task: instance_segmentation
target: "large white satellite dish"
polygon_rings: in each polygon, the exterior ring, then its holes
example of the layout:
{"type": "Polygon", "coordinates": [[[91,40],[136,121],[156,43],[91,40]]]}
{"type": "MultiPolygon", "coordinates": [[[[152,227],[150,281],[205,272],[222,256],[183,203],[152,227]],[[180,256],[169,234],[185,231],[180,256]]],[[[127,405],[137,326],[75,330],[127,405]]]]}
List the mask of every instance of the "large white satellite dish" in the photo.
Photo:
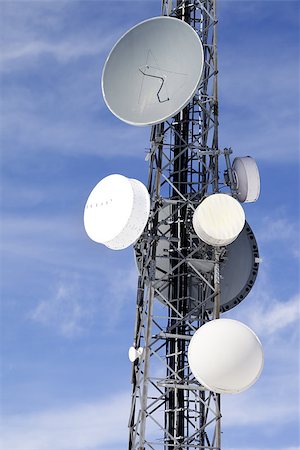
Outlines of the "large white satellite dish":
{"type": "Polygon", "coordinates": [[[113,174],[103,179],[94,187],[87,200],[84,212],[84,223],[85,229],[89,237],[97,243],[101,243],[112,249],[123,249],[129,246],[137,240],[142,233],[149,218],[150,206],[150,196],[145,186],[139,181],[134,179],[130,179],[118,174],[113,174]]]}
{"type": "Polygon", "coordinates": [[[175,115],[185,107],[197,91],[201,78],[203,67],[203,48],[199,37],[192,27],[185,22],[175,18],[167,17],[155,17],[138,24],[124,34],[112,49],[105,63],[102,76],[102,90],[104,99],[108,107],[115,116],[127,123],[139,126],[156,124],[162,122],[175,115]]]}
{"type": "Polygon", "coordinates": [[[260,375],[263,367],[263,353],[262,346],[258,338],[252,330],[244,324],[238,321],[230,319],[217,319],[206,323],[198,329],[191,339],[188,350],[188,359],[191,370],[196,379],[205,387],[211,391],[223,394],[229,393],[230,394],[241,392],[247,389],[256,382],[260,375]]]}
{"type": "Polygon", "coordinates": [[[232,167],[236,179],[237,189],[237,197],[240,202],[254,202],[258,199],[260,192],[260,177],[258,167],[255,160],[249,156],[244,157],[238,157],[234,159],[232,167]]]}
{"type": "Polygon", "coordinates": [[[196,209],[193,215],[193,226],[195,231],[199,238],[208,244],[214,246],[224,246],[229,244],[235,240],[244,227],[245,221],[245,215],[243,209],[237,200],[226,194],[216,193],[218,194],[213,194],[204,199],[196,209]]]}

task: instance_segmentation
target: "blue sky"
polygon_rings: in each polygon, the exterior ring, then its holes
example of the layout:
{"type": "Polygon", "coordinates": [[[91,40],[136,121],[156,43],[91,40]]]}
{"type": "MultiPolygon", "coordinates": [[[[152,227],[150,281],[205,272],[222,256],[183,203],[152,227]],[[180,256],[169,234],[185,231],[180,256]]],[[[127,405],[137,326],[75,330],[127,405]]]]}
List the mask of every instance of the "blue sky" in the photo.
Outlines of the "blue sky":
{"type": "MultiPolygon", "coordinates": [[[[99,180],[110,173],[119,173],[146,181],[148,164],[144,161],[150,129],[132,127],[119,121],[107,110],[101,97],[100,80],[103,63],[112,45],[127,29],[140,21],[160,14],[160,0],[140,1],[0,1],[0,96],[1,182],[1,391],[2,439],[0,447],[4,450],[122,450],[126,448],[131,369],[127,353],[133,337],[136,274],[132,248],[117,253],[90,241],[84,232],[82,218],[84,205],[90,191],[99,180]]],[[[234,156],[250,155],[256,158],[261,171],[262,191],[259,202],[245,206],[247,218],[255,233],[263,260],[255,287],[245,301],[227,315],[249,324],[261,338],[265,351],[265,368],[260,380],[248,392],[223,398],[223,450],[295,450],[300,448],[298,423],[299,399],[299,197],[299,1],[224,1],[219,3],[220,147],[233,147],[234,156]]]]}

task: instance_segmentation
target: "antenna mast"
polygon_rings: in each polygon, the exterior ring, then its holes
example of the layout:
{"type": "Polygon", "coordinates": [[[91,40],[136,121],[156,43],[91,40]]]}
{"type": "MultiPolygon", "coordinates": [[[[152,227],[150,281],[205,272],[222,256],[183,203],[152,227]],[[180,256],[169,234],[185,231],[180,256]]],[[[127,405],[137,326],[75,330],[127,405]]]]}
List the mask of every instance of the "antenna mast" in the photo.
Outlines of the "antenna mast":
{"type": "Polygon", "coordinates": [[[221,449],[221,427],[220,396],[198,385],[189,368],[187,358],[189,342],[196,329],[211,319],[220,318],[219,260],[221,255],[219,248],[213,250],[198,240],[192,226],[192,214],[202,198],[208,194],[218,192],[220,187],[218,160],[220,153],[218,145],[218,104],[216,10],[216,0],[178,1],[172,10],[172,1],[163,0],[162,14],[175,17],[188,23],[200,37],[204,52],[204,70],[199,90],[187,106],[173,118],[152,127],[149,161],[148,187],[154,207],[151,214],[147,232],[142,235],[135,247],[135,251],[140,273],[138,281],[134,347],[144,349],[142,356],[133,363],[132,382],[133,387],[130,420],[129,450],[159,449],[221,449]],[[201,268],[196,263],[196,258],[203,261],[201,268]],[[206,308],[209,301],[214,305],[210,310],[206,308]]]}
{"type": "Polygon", "coordinates": [[[127,123],[136,126],[151,125],[150,148],[146,158],[149,162],[147,189],[140,181],[115,174],[105,177],[92,190],[87,201],[84,214],[85,229],[91,239],[112,249],[120,250],[134,244],[135,256],[139,272],[136,302],[136,317],[133,344],[129,351],[129,358],[132,363],[132,399],[129,423],[129,450],[221,449],[221,423],[220,394],[236,393],[249,388],[259,378],[263,365],[263,351],[260,341],[250,328],[238,321],[220,318],[220,314],[234,307],[248,295],[255,281],[260,261],[256,241],[240,203],[257,201],[260,190],[259,172],[255,160],[250,157],[239,157],[230,163],[231,149],[220,150],[218,142],[218,89],[216,0],[162,0],[162,17],[154,17],[138,24],[123,35],[113,48],[105,63],[102,75],[102,91],[105,102],[115,116],[127,123]],[[219,161],[222,156],[225,171],[220,172],[219,161]]]}

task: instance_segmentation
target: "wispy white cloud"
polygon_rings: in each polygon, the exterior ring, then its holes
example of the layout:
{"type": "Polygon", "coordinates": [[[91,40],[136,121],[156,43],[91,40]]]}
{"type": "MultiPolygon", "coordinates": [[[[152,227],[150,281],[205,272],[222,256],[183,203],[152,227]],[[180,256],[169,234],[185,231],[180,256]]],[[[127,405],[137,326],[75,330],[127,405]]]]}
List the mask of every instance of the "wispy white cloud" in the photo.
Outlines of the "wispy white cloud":
{"type": "MultiPolygon", "coordinates": [[[[242,321],[251,327],[258,335],[262,342],[265,362],[263,370],[259,380],[249,389],[237,395],[222,396],[222,425],[224,440],[227,435],[239,431],[244,434],[245,450],[249,448],[247,444],[250,435],[254,436],[261,435],[253,450],[259,449],[262,441],[267,440],[262,449],[280,449],[284,450],[293,448],[292,444],[297,445],[297,433],[290,435],[293,430],[297,430],[300,410],[299,400],[299,367],[298,363],[299,315],[299,296],[296,295],[287,300],[275,301],[270,293],[249,300],[248,306],[239,308],[232,312],[230,316],[242,321]],[[276,436],[288,429],[289,437],[288,444],[284,448],[279,442],[276,446],[276,436]]],[[[240,448],[244,448],[241,444],[240,448]]]]}
{"type": "Polygon", "coordinates": [[[73,405],[56,410],[42,411],[29,414],[9,416],[2,421],[0,443],[1,448],[9,450],[106,450],[115,445],[119,448],[125,447],[128,433],[127,425],[130,403],[130,394],[122,392],[102,400],[89,403],[73,405]]]}
{"type": "MultiPolygon", "coordinates": [[[[133,312],[136,299],[137,272],[133,261],[134,257],[131,249],[120,254],[108,251],[105,247],[90,241],[85,234],[82,222],[82,215],[73,217],[67,214],[51,215],[34,214],[28,217],[20,215],[5,215],[2,221],[1,252],[5,267],[14,267],[13,276],[9,269],[5,280],[10,293],[16,276],[22,285],[29,289],[35,277],[39,277],[39,283],[46,283],[46,288],[31,294],[26,305],[22,302],[22,313],[34,324],[38,324],[53,333],[66,338],[76,338],[87,334],[97,321],[101,326],[102,332],[108,334],[114,333],[128,311],[127,305],[131,305],[133,312]]],[[[12,301],[5,294],[2,300],[3,304],[12,307],[12,301]]]]}
{"type": "Polygon", "coordinates": [[[85,237],[83,226],[78,220],[74,220],[71,216],[61,215],[38,215],[34,214],[25,216],[20,213],[12,215],[8,214],[2,216],[2,234],[1,245],[3,256],[6,259],[13,257],[17,260],[23,260],[26,258],[28,262],[42,263],[49,265],[55,265],[61,271],[70,265],[78,268],[82,267],[82,262],[78,259],[74,259],[74,252],[79,249],[80,241],[85,237]]]}
{"type": "Polygon", "coordinates": [[[243,427],[259,427],[261,433],[265,424],[276,424],[276,427],[285,426],[296,426],[300,410],[299,400],[299,368],[298,359],[299,349],[300,297],[297,291],[289,296],[276,294],[276,286],[270,279],[268,269],[260,270],[258,282],[245,301],[225,315],[245,323],[253,329],[262,342],[265,357],[264,367],[260,379],[248,390],[237,395],[229,396],[223,396],[222,404],[223,424],[224,428],[243,427]]]}
{"type": "Polygon", "coordinates": [[[276,424],[276,426],[283,426],[286,424],[296,423],[299,416],[299,405],[297,401],[293,401],[298,388],[298,378],[297,374],[278,374],[274,373],[264,377],[248,390],[239,394],[235,395],[222,396],[222,420],[224,428],[239,427],[247,426],[252,427],[260,427],[267,424],[276,424]],[[280,403],[280,408],[277,407],[280,403]]]}
{"type": "Polygon", "coordinates": [[[281,27],[291,27],[296,33],[297,25],[295,19],[297,12],[296,3],[289,2],[288,12],[275,16],[279,6],[274,3],[274,8],[268,8],[269,2],[229,2],[222,3],[221,13],[224,9],[224,26],[230,21],[231,26],[240,26],[249,17],[247,32],[241,32],[238,39],[222,40],[222,34],[219,45],[220,53],[219,57],[220,127],[220,138],[223,146],[232,146],[234,150],[242,155],[252,155],[261,160],[273,161],[280,156],[281,163],[298,160],[299,136],[298,132],[299,112],[298,98],[299,88],[299,58],[297,42],[288,42],[277,35],[270,33],[270,28],[264,25],[273,20],[281,27]],[[257,32],[259,23],[265,31],[263,35],[257,32]]]}
{"type": "Polygon", "coordinates": [[[134,266],[133,268],[111,269],[106,278],[107,283],[106,300],[102,302],[102,310],[106,317],[106,320],[104,326],[106,332],[112,333],[115,327],[118,326],[121,320],[125,309],[130,305],[133,312],[133,307],[135,304],[136,298],[137,276],[138,278],[137,270],[134,266]],[[113,308],[112,305],[112,300],[113,302],[113,308]]]}
{"type": "MultiPolygon", "coordinates": [[[[238,318],[248,324],[257,332],[262,333],[266,346],[266,364],[270,367],[270,360],[274,359],[274,368],[263,373],[261,379],[248,391],[235,396],[222,396],[222,426],[225,434],[228,429],[242,429],[246,426],[248,431],[257,427],[267,426],[285,427],[297,420],[298,408],[297,402],[291,401],[298,389],[298,374],[294,369],[290,372],[290,367],[284,363],[285,359],[291,360],[295,350],[292,346],[292,336],[297,326],[296,296],[280,305],[265,296],[258,299],[255,305],[251,304],[238,318]],[[259,306],[259,301],[263,302],[262,309],[256,314],[252,314],[259,306]],[[289,332],[282,334],[289,326],[289,332]],[[288,320],[281,320],[286,316],[288,320]]],[[[67,450],[106,450],[111,447],[116,449],[125,447],[127,438],[127,421],[129,409],[129,396],[122,392],[104,401],[81,405],[76,405],[72,408],[62,408],[62,410],[38,412],[21,416],[12,416],[5,419],[2,436],[3,448],[10,450],[67,450]],[[117,436],[111,431],[115,426],[119,431],[117,436]],[[77,432],[81,437],[77,439],[77,432]]],[[[133,294],[135,271],[130,272],[117,271],[107,280],[108,294],[102,295],[101,314],[109,320],[106,312],[110,311],[117,324],[126,303],[126,291],[133,294]],[[114,295],[113,308],[109,290],[114,295]],[[117,303],[116,314],[114,312],[116,299],[117,303]],[[107,308],[105,313],[105,303],[107,308]]],[[[57,303],[73,293],[61,285],[56,293],[55,301],[51,305],[41,302],[36,312],[39,320],[45,315],[51,320],[56,321],[58,329],[64,321],[68,324],[73,313],[73,302],[63,311],[57,303]],[[62,322],[55,314],[63,315],[62,322]],[[50,309],[54,305],[54,312],[50,309]]],[[[78,332],[78,328],[71,322],[73,330],[78,332]]],[[[75,314],[76,320],[82,316],[75,314]]]]}
{"type": "MultiPolygon", "coordinates": [[[[70,406],[63,406],[59,409],[40,411],[28,414],[7,416],[2,422],[1,445],[7,450],[106,450],[112,448],[125,448],[127,444],[127,426],[130,404],[130,392],[119,392],[103,400],[70,406]]],[[[266,380],[265,385],[259,390],[253,388],[245,393],[234,396],[222,396],[222,427],[225,434],[229,428],[233,427],[237,429],[246,426],[248,430],[257,426],[268,426],[285,427],[292,418],[297,419],[297,405],[291,402],[289,397],[290,391],[296,380],[277,378],[266,380]],[[281,386],[284,381],[286,388],[283,392],[281,386]]],[[[238,449],[250,450],[245,441],[245,447],[241,444],[238,449]]],[[[287,450],[287,447],[283,448],[273,446],[271,450],[287,450]]],[[[288,447],[291,450],[298,447],[288,447]]]]}
{"type": "Polygon", "coordinates": [[[102,15],[97,22],[88,27],[82,26],[82,20],[78,21],[78,15],[82,10],[85,15],[88,10],[83,3],[64,2],[60,5],[50,3],[28,2],[22,15],[16,3],[2,5],[2,23],[3,21],[0,67],[4,89],[1,96],[1,137],[3,144],[3,158],[10,160],[10,165],[20,158],[16,149],[26,148],[26,158],[36,157],[41,152],[55,154],[72,154],[97,155],[101,157],[113,157],[117,155],[143,158],[144,149],[147,145],[149,131],[126,126],[112,116],[104,106],[100,85],[101,69],[110,49],[126,26],[125,20],[132,21],[132,17],[113,13],[115,6],[111,6],[104,21],[102,15]],[[115,26],[111,27],[112,20],[115,26]]]}
{"type": "MultiPolygon", "coordinates": [[[[298,329],[298,325],[300,317],[300,296],[297,287],[297,282],[292,294],[287,294],[284,290],[279,294],[275,280],[271,280],[270,265],[263,261],[259,270],[258,277],[255,284],[250,293],[240,305],[228,312],[224,313],[224,316],[233,318],[244,322],[252,328],[264,341],[273,343],[275,337],[280,341],[282,346],[285,346],[288,339],[292,339],[294,334],[298,329]],[[290,331],[286,334],[287,329],[290,331]]],[[[278,282],[282,285],[283,281],[279,278],[278,282]]]]}
{"type": "MultiPolygon", "coordinates": [[[[110,157],[120,155],[141,157],[148,140],[148,130],[136,129],[109,120],[98,114],[103,105],[100,101],[100,63],[97,51],[103,59],[108,41],[102,46],[100,34],[89,33],[84,26],[81,34],[58,34],[73,17],[66,13],[65,2],[24,2],[2,2],[2,8],[9,3],[16,5],[9,15],[2,33],[12,40],[4,50],[3,66],[11,78],[18,70],[18,79],[10,78],[7,88],[9,93],[2,102],[2,138],[6,140],[3,149],[13,166],[23,158],[46,161],[48,155],[68,156],[86,154],[110,157]],[[43,89],[38,90],[30,84],[22,86],[22,76],[34,81],[35,86],[44,81],[43,89]],[[28,6],[39,5],[48,9],[34,15],[28,6]],[[42,72],[44,58],[51,58],[51,64],[42,72]],[[83,70],[74,70],[76,62],[82,63],[83,70]],[[73,71],[71,77],[63,69],[71,66],[73,71]],[[48,72],[50,68],[61,77],[54,77],[48,72]]],[[[106,334],[121,324],[128,300],[133,299],[129,307],[134,311],[136,276],[133,269],[124,270],[120,267],[125,259],[117,261],[82,238],[84,233],[80,220],[81,215],[67,217],[54,213],[52,203],[49,215],[17,216],[2,220],[7,231],[3,243],[6,256],[11,258],[13,279],[20,279],[26,266],[30,266],[32,280],[23,286],[32,286],[36,266],[44,267],[56,282],[53,291],[30,300],[32,324],[38,324],[66,338],[79,336],[89,327],[94,312],[106,334]],[[83,272],[79,288],[72,276],[61,279],[56,274],[62,270],[83,272]],[[89,282],[98,278],[98,285],[89,282]],[[114,265],[115,273],[109,270],[114,265]]],[[[285,419],[296,417],[297,365],[295,357],[298,309],[296,295],[282,297],[267,289],[275,280],[256,285],[254,294],[229,314],[250,325],[262,338],[266,352],[266,368],[261,379],[249,392],[224,400],[224,427],[249,429],[263,424],[269,428],[287,426],[285,419]]],[[[295,160],[295,126],[290,120],[292,112],[289,105],[297,72],[288,57],[280,70],[266,58],[247,60],[255,74],[248,73],[248,65],[239,65],[235,58],[240,53],[232,50],[231,56],[223,54],[229,63],[220,74],[220,82],[227,105],[226,115],[222,114],[223,99],[220,110],[225,129],[222,133],[224,145],[231,145],[242,152],[271,160],[282,153],[282,142],[286,144],[285,158],[295,160]],[[281,93],[278,88],[283,78],[290,80],[281,93]]],[[[3,422],[1,446],[6,450],[106,450],[113,446],[117,450],[126,447],[129,396],[121,391],[112,397],[95,402],[7,417],[3,422]]],[[[295,227],[286,223],[285,219],[278,217],[272,229],[262,235],[266,243],[273,243],[277,233],[286,233],[279,236],[295,235],[295,227]]],[[[21,193],[23,203],[29,202],[33,206],[45,202],[49,188],[42,194],[31,189],[21,193]]],[[[257,14],[257,3],[244,1],[251,7],[253,14],[257,14]]],[[[299,450],[290,446],[279,450],[299,450]]],[[[272,219],[268,218],[263,226],[269,226],[272,219]]],[[[260,45],[252,42],[254,52],[260,45]]],[[[100,28],[106,32],[102,20],[100,28]]]]}
{"type": "MultiPolygon", "coordinates": [[[[56,73],[63,75],[54,79],[47,74],[52,99],[49,105],[47,91],[43,93],[10,88],[2,101],[4,114],[3,138],[12,146],[25,145],[28,152],[35,152],[39,149],[51,146],[51,152],[73,154],[96,154],[103,157],[120,156],[141,157],[148,140],[148,133],[120,123],[112,118],[108,112],[96,120],[91,111],[99,113],[103,107],[99,85],[100,69],[106,55],[117,38],[116,31],[121,22],[118,14],[113,28],[110,24],[111,19],[101,22],[101,26],[90,29],[76,28],[71,32],[69,27],[64,30],[65,23],[74,15],[76,20],[76,8],[72,8],[72,2],[64,2],[61,7],[25,8],[24,18],[15,8],[7,8],[5,30],[3,34],[6,38],[1,52],[3,60],[1,66],[3,70],[11,70],[14,74],[17,66],[23,75],[43,78],[44,56],[52,56],[51,67],[57,67],[56,73]],[[62,68],[61,63],[66,67],[76,60],[81,60],[81,68],[74,67],[72,79],[62,68]],[[57,106],[55,115],[49,115],[54,102],[57,106]],[[25,63],[35,60],[35,65],[32,69],[25,63]],[[40,27],[42,16],[45,27],[40,27]],[[23,96],[30,106],[26,108],[23,96]],[[61,115],[59,104],[64,108],[61,115]],[[65,90],[57,88],[60,84],[65,90]],[[44,23],[45,10],[47,18],[44,23]]],[[[285,143],[285,160],[294,160],[297,156],[297,115],[294,92],[297,85],[297,61],[285,53],[285,59],[280,65],[272,54],[257,54],[254,43],[245,42],[249,54],[237,63],[235,59],[238,52],[222,49],[223,61],[220,79],[221,102],[226,109],[221,122],[222,145],[230,145],[241,154],[250,154],[262,158],[272,159],[282,151],[282,143],[285,143]],[[283,90],[277,89],[282,80],[288,78],[289,82],[283,90]]],[[[123,21],[121,30],[125,30],[126,25],[123,21]]]]}
{"type": "Polygon", "coordinates": [[[21,12],[17,2],[12,2],[2,5],[1,17],[2,33],[0,43],[1,52],[0,61],[0,67],[1,71],[24,70],[24,65],[34,59],[46,55],[54,57],[60,63],[65,64],[85,56],[101,55],[103,51],[107,51],[117,37],[117,29],[109,27],[108,21],[102,23],[102,27],[89,28],[78,26],[76,19],[76,11],[80,11],[80,4],[77,10],[73,9],[72,2],[63,1],[55,4],[45,2],[31,3],[25,1],[21,12]],[[66,25],[74,13],[73,28],[66,25]],[[12,30],[11,23],[15,25],[12,30]]]}
{"type": "Polygon", "coordinates": [[[251,303],[251,307],[243,313],[243,318],[247,320],[247,323],[259,333],[265,336],[270,336],[284,330],[290,326],[295,325],[299,322],[300,314],[300,295],[297,294],[286,300],[279,301],[268,294],[266,292],[263,296],[259,294],[259,299],[256,299],[255,302],[251,303]]]}
{"type": "Polygon", "coordinates": [[[60,282],[56,289],[54,294],[51,298],[40,300],[35,308],[29,315],[30,319],[55,331],[64,337],[69,338],[74,338],[81,335],[92,321],[95,306],[90,302],[88,297],[81,287],[80,284],[73,279],[68,282],[60,282]]]}
{"type": "Polygon", "coordinates": [[[261,228],[259,232],[259,238],[261,242],[282,241],[289,241],[293,249],[299,247],[298,241],[299,235],[299,230],[296,222],[285,216],[284,217],[281,213],[280,216],[274,214],[266,216],[262,218],[261,228]]]}
{"type": "MultiPolygon", "coordinates": [[[[265,265],[271,264],[270,256],[275,257],[281,265],[284,257],[289,258],[293,257],[299,260],[300,248],[300,226],[297,206],[294,207],[293,203],[286,202],[285,193],[279,193],[280,197],[276,207],[271,207],[266,203],[260,203],[256,210],[256,214],[250,205],[252,215],[250,223],[253,227],[263,261],[262,270],[265,265]],[[275,248],[278,250],[275,252],[275,248]]],[[[296,266],[299,262],[291,260],[291,264],[296,266]]],[[[250,209],[246,208],[246,212],[250,212],[250,209]]],[[[272,264],[273,267],[277,264],[272,264]]]]}
{"type": "Polygon", "coordinates": [[[89,332],[89,331],[96,321],[101,325],[102,333],[109,334],[114,334],[116,327],[119,327],[128,305],[134,308],[136,294],[137,272],[134,268],[125,269],[117,268],[113,270],[108,267],[108,270],[102,269],[95,273],[101,281],[102,286],[101,291],[97,291],[97,284],[93,283],[89,283],[89,290],[85,290],[83,279],[75,274],[69,273],[58,281],[53,293],[47,298],[37,300],[35,305],[28,315],[29,319],[36,323],[49,329],[50,331],[69,339],[77,338],[89,332]]]}
{"type": "MultiPolygon", "coordinates": [[[[5,120],[6,130],[3,134],[3,139],[8,143],[9,137],[14,129],[19,129],[19,134],[13,138],[15,146],[26,146],[28,150],[27,159],[37,157],[40,153],[41,149],[46,152],[45,157],[49,157],[51,155],[92,155],[101,158],[127,157],[134,158],[143,159],[146,153],[149,132],[147,128],[143,130],[131,127],[125,127],[124,124],[117,126],[115,122],[109,123],[107,116],[103,121],[99,116],[99,122],[95,124],[95,121],[88,122],[87,117],[83,119],[66,119],[62,120],[59,116],[55,118],[41,116],[38,111],[32,114],[20,111],[19,113],[15,112],[8,113],[5,120]],[[26,123],[26,128],[19,125],[26,123]],[[55,140],[50,139],[55,135],[55,140]]],[[[7,152],[4,157],[14,162],[19,156],[14,152],[11,153],[7,152]]],[[[95,88],[95,99],[100,97],[100,90],[95,88]]]]}
{"type": "Polygon", "coordinates": [[[5,47],[1,53],[0,62],[3,70],[8,69],[7,63],[16,60],[18,64],[21,64],[21,60],[25,58],[34,58],[39,57],[44,54],[53,56],[60,62],[66,63],[72,60],[91,55],[99,55],[108,48],[112,41],[112,38],[103,39],[99,42],[84,42],[76,37],[72,40],[74,41],[53,43],[54,42],[27,42],[29,43],[19,42],[18,44],[14,44],[9,47],[5,47]]]}

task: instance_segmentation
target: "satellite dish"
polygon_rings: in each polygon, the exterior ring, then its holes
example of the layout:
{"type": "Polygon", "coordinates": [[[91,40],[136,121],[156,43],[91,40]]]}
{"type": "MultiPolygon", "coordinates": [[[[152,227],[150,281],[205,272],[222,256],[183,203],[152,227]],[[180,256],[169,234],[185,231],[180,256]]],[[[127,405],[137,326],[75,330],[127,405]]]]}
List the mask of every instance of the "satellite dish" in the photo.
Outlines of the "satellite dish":
{"type": "Polygon", "coordinates": [[[130,179],[118,174],[113,174],[103,179],[94,187],[87,200],[84,212],[84,227],[89,237],[96,242],[101,243],[114,250],[123,249],[129,246],[139,238],[145,227],[149,217],[150,209],[150,196],[145,186],[139,181],[134,179],[130,179]]]}
{"type": "MultiPolygon", "coordinates": [[[[255,283],[259,267],[259,251],[255,236],[249,224],[246,222],[242,231],[234,242],[226,246],[225,254],[220,262],[220,287],[221,291],[220,308],[220,312],[225,312],[233,308],[243,301],[250,292],[255,283]]],[[[168,298],[168,284],[169,274],[171,270],[170,255],[170,225],[168,222],[172,212],[171,206],[167,205],[159,211],[159,234],[162,236],[157,240],[156,255],[156,265],[154,287],[163,297],[168,298]]],[[[196,302],[202,301],[200,280],[195,271],[188,265],[187,270],[190,275],[189,280],[189,294],[191,298],[191,310],[194,310],[194,316],[198,315],[196,302]]],[[[214,269],[214,264],[212,260],[202,259],[201,255],[196,254],[193,258],[186,258],[199,273],[212,273],[214,269]]],[[[142,262],[142,255],[138,253],[138,248],[135,251],[135,259],[138,271],[141,272],[142,262]]],[[[205,308],[210,314],[213,310],[213,299],[208,299],[205,308]]],[[[158,293],[157,295],[158,301],[162,298],[158,293]]]]}
{"type": "Polygon", "coordinates": [[[258,199],[260,192],[260,179],[258,167],[255,160],[251,157],[247,156],[245,157],[238,157],[234,159],[232,167],[236,179],[237,189],[237,197],[240,202],[254,202],[258,199]]]}
{"type": "Polygon", "coordinates": [[[122,36],[112,49],[105,63],[102,76],[102,90],[104,99],[108,107],[115,116],[127,123],[138,126],[149,125],[160,123],[175,115],[184,108],[195,94],[199,85],[203,68],[203,48],[199,37],[192,27],[185,22],[175,18],[162,16],[149,19],[136,25],[122,36]]]}
{"type": "Polygon", "coordinates": [[[255,383],[261,374],[264,359],[262,346],[258,338],[252,330],[244,324],[238,321],[230,319],[217,319],[206,323],[197,330],[191,339],[188,350],[188,360],[191,371],[197,380],[206,388],[214,392],[222,394],[232,394],[241,392],[247,389],[255,383]]]}
{"type": "MultiPolygon", "coordinates": [[[[220,289],[221,293],[220,302],[220,312],[224,313],[235,307],[245,299],[253,287],[257,276],[260,262],[258,246],[253,232],[249,224],[246,222],[244,228],[235,241],[228,245],[220,262],[220,289]]],[[[193,317],[198,317],[202,308],[201,302],[202,300],[201,292],[202,288],[201,281],[192,268],[187,267],[190,274],[189,281],[189,291],[192,299],[191,304],[191,310],[193,310],[193,317]],[[198,309],[196,304],[200,304],[198,309]]],[[[201,273],[213,273],[214,267],[213,261],[200,259],[195,257],[188,260],[197,271],[201,273]]],[[[214,305],[213,299],[208,299],[205,304],[205,308],[211,315],[214,305]]],[[[166,260],[157,261],[157,269],[161,268],[161,264],[164,263],[164,270],[167,271],[166,260]]],[[[167,295],[167,291],[161,282],[161,288],[164,295],[167,295]]]]}
{"type": "Polygon", "coordinates": [[[133,346],[129,348],[128,355],[129,359],[132,363],[136,361],[136,360],[142,356],[143,352],[143,347],[140,347],[137,349],[133,346]]]}
{"type": "MultiPolygon", "coordinates": [[[[259,255],[258,246],[253,231],[246,221],[244,228],[235,241],[228,245],[223,259],[220,263],[220,286],[221,292],[220,311],[225,312],[237,306],[240,302],[244,300],[251,290],[255,282],[257,276],[259,265],[259,255]]],[[[206,309],[211,313],[213,309],[213,300],[207,300],[206,309]]]]}
{"type": "Polygon", "coordinates": [[[245,215],[243,209],[237,200],[226,194],[217,193],[205,198],[196,209],[193,216],[193,226],[196,233],[201,240],[212,246],[224,246],[229,244],[235,240],[244,227],[245,221],[245,215]]]}

